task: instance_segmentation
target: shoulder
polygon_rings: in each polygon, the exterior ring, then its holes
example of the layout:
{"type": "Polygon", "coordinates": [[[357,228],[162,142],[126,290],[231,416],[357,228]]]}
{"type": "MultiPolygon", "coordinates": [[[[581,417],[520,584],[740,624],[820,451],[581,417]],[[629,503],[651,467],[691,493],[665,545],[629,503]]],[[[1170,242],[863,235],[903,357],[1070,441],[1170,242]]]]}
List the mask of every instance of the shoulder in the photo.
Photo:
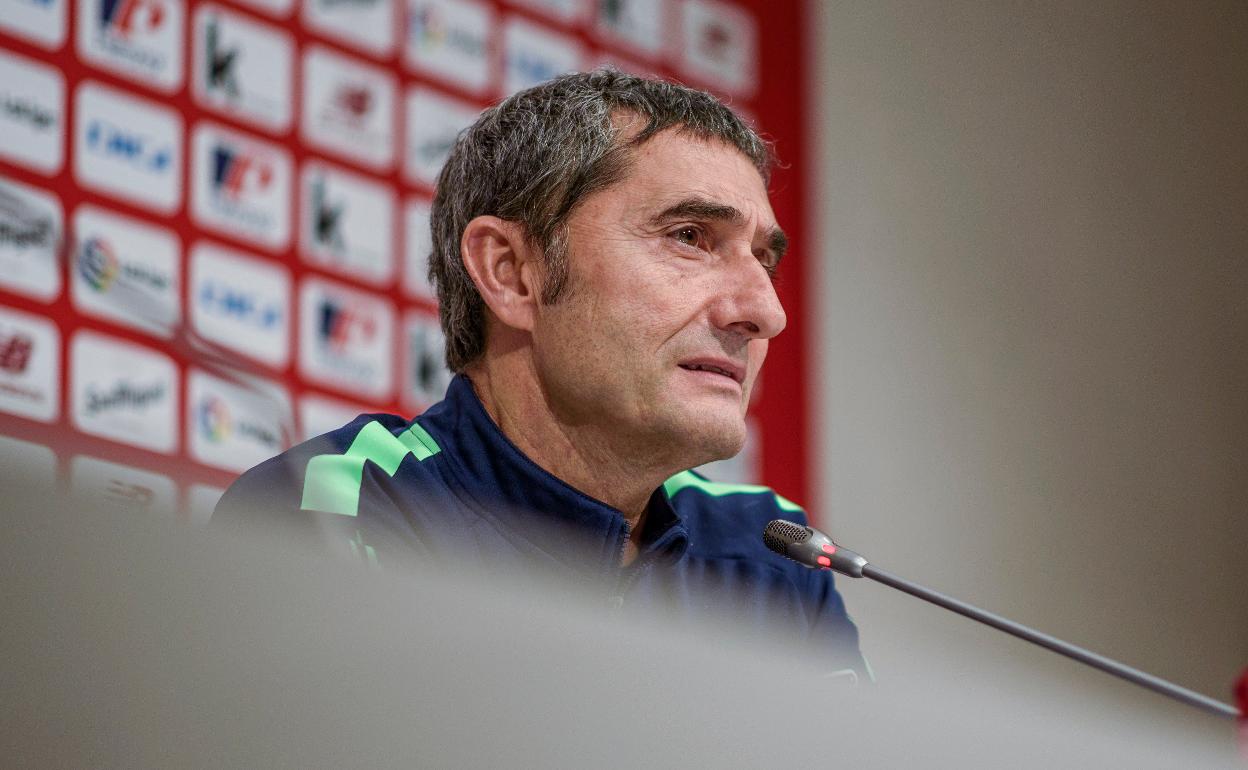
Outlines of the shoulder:
{"type": "Polygon", "coordinates": [[[226,491],[216,509],[214,520],[237,517],[251,511],[317,510],[329,513],[347,513],[345,506],[354,486],[354,498],[358,499],[365,461],[371,460],[392,475],[407,454],[412,453],[423,459],[437,452],[437,445],[417,423],[392,414],[363,414],[342,427],[300,443],[243,473],[226,491]]]}
{"type": "Polygon", "coordinates": [[[801,507],[765,486],[712,481],[691,469],[677,474],[666,481],[663,488],[677,514],[689,529],[691,541],[696,549],[704,554],[715,554],[760,557],[780,563],[786,561],[767,550],[762,543],[761,535],[766,524],[775,519],[784,519],[806,526],[807,516],[801,507]]]}

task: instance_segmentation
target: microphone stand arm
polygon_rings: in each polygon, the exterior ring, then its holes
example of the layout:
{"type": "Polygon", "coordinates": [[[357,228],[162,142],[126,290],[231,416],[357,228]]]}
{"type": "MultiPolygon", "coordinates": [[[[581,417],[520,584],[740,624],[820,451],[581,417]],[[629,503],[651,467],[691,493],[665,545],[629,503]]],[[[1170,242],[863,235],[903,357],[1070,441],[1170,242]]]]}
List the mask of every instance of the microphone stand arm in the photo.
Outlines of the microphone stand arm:
{"type": "Polygon", "coordinates": [[[860,565],[861,575],[899,590],[1067,657],[1218,716],[1237,718],[1241,715],[1235,707],[1064,641],[941,593],[911,582],[868,563],[860,565]]]}

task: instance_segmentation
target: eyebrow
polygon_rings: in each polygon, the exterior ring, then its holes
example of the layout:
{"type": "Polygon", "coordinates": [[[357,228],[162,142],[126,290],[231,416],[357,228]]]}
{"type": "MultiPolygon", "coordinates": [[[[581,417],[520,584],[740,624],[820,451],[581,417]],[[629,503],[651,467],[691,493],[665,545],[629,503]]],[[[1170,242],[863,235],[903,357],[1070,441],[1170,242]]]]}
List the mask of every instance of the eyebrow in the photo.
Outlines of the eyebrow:
{"type": "MultiPolygon", "coordinates": [[[[706,221],[720,221],[735,225],[743,225],[746,221],[746,216],[735,207],[701,198],[691,197],[680,201],[666,208],[651,218],[651,224],[657,225],[670,220],[685,218],[706,221]]],[[[777,265],[788,248],[789,240],[786,234],[776,225],[766,231],[765,235],[768,249],[773,253],[777,265]]]]}

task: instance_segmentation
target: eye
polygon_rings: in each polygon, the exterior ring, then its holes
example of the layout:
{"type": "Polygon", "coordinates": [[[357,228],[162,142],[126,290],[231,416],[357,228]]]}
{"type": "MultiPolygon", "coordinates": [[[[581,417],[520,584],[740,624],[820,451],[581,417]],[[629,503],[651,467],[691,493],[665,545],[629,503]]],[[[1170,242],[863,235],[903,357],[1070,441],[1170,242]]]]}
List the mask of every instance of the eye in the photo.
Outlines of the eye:
{"type": "Polygon", "coordinates": [[[671,233],[671,237],[685,245],[696,248],[701,248],[704,243],[704,233],[699,227],[691,225],[685,225],[677,229],[671,233]]]}

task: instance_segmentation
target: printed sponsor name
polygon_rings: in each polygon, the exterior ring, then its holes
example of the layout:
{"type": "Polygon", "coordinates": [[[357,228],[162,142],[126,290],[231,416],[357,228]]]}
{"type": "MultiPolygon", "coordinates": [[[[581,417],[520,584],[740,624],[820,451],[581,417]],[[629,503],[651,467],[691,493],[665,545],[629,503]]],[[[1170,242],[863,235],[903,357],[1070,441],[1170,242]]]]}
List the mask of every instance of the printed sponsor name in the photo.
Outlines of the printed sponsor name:
{"type": "Polygon", "coordinates": [[[489,86],[491,80],[489,42],[494,16],[490,6],[471,0],[460,2],[452,0],[408,0],[407,28],[405,52],[407,64],[413,69],[475,92],[480,92],[489,86]]]}
{"type": "Polygon", "coordinates": [[[48,175],[55,174],[62,167],[64,158],[65,106],[65,80],[56,69],[0,49],[0,158],[48,175]]]}
{"type": "Polygon", "coordinates": [[[59,200],[49,192],[0,178],[0,287],[44,301],[50,301],[60,294],[61,286],[61,274],[59,259],[63,229],[63,214],[59,200]]]}
{"type": "Polygon", "coordinates": [[[177,487],[169,477],[150,471],[86,456],[77,456],[71,461],[70,482],[72,491],[75,496],[96,506],[102,504],[117,508],[131,509],[146,512],[172,513],[175,509],[177,496],[177,487]]]}
{"type": "Polygon", "coordinates": [[[508,18],[504,28],[503,43],[504,65],[503,82],[505,91],[509,94],[541,83],[560,75],[580,69],[584,54],[575,39],[558,34],[516,17],[508,18]]]}
{"type": "Polygon", "coordinates": [[[195,246],[191,253],[189,295],[191,321],[194,330],[206,340],[265,364],[277,367],[285,366],[289,358],[290,302],[291,283],[288,271],[283,266],[210,244],[200,243],[195,246]]]}
{"type": "Polygon", "coordinates": [[[756,22],[745,9],[717,0],[685,0],[680,7],[682,38],[679,48],[682,69],[704,82],[734,96],[749,97],[756,91],[757,81],[758,36],[756,22]]]}
{"type": "Polygon", "coordinates": [[[53,422],[60,415],[60,333],[54,323],[45,318],[5,308],[0,308],[0,411],[44,422],[53,422]]]}
{"type": "Polygon", "coordinates": [[[301,126],[304,138],[313,145],[376,170],[388,169],[393,164],[394,150],[396,85],[393,77],[384,70],[338,54],[326,48],[313,45],[305,51],[303,62],[305,85],[301,126]]]}
{"type": "Polygon", "coordinates": [[[393,199],[387,187],[362,177],[324,164],[314,162],[304,167],[302,182],[303,194],[302,252],[306,261],[375,284],[389,283],[393,275],[393,199]]]}
{"type": "Polygon", "coordinates": [[[76,427],[85,433],[167,454],[175,451],[177,440],[178,371],[172,361],[161,353],[85,330],[77,333],[71,342],[72,415],[76,427]]]}
{"type": "Polygon", "coordinates": [[[480,111],[476,107],[428,88],[418,86],[408,92],[406,103],[407,129],[406,138],[405,171],[410,178],[431,187],[435,185],[439,173],[460,131],[475,121],[480,111]]]}
{"type": "Polygon", "coordinates": [[[93,207],[84,206],[75,211],[74,226],[77,242],[72,279],[74,305],[83,312],[163,336],[170,336],[180,317],[179,245],[176,237],[171,232],[93,207]]]}
{"type": "Polygon", "coordinates": [[[288,154],[277,146],[208,124],[201,124],[195,127],[193,142],[192,213],[205,226],[277,250],[283,249],[290,240],[291,161],[288,154]]]}
{"type": "Polygon", "coordinates": [[[228,470],[241,472],[279,453],[289,445],[287,437],[292,434],[290,401],[281,389],[268,383],[261,384],[254,380],[232,382],[194,369],[189,376],[187,429],[192,456],[199,462],[228,470]]]}
{"type": "Polygon", "coordinates": [[[393,337],[394,315],[390,303],[381,297],[353,290],[340,285],[314,278],[304,282],[300,290],[301,329],[300,334],[300,369],[309,379],[334,387],[376,398],[386,398],[393,391],[393,337]]]}
{"type": "Polygon", "coordinates": [[[96,83],[85,83],[78,88],[75,98],[76,110],[74,168],[77,179],[84,185],[167,214],[181,206],[182,126],[180,113],[96,83]]]}
{"type": "Polygon", "coordinates": [[[196,10],[194,26],[195,42],[193,92],[197,100],[206,106],[271,131],[283,131],[289,127],[293,112],[293,45],[289,36],[276,27],[253,21],[244,16],[214,5],[204,4],[196,10]]]}
{"type": "Polygon", "coordinates": [[[78,50],[83,58],[94,64],[167,91],[175,90],[182,82],[182,66],[184,6],[182,0],[85,0],[78,24],[78,50]]]}

